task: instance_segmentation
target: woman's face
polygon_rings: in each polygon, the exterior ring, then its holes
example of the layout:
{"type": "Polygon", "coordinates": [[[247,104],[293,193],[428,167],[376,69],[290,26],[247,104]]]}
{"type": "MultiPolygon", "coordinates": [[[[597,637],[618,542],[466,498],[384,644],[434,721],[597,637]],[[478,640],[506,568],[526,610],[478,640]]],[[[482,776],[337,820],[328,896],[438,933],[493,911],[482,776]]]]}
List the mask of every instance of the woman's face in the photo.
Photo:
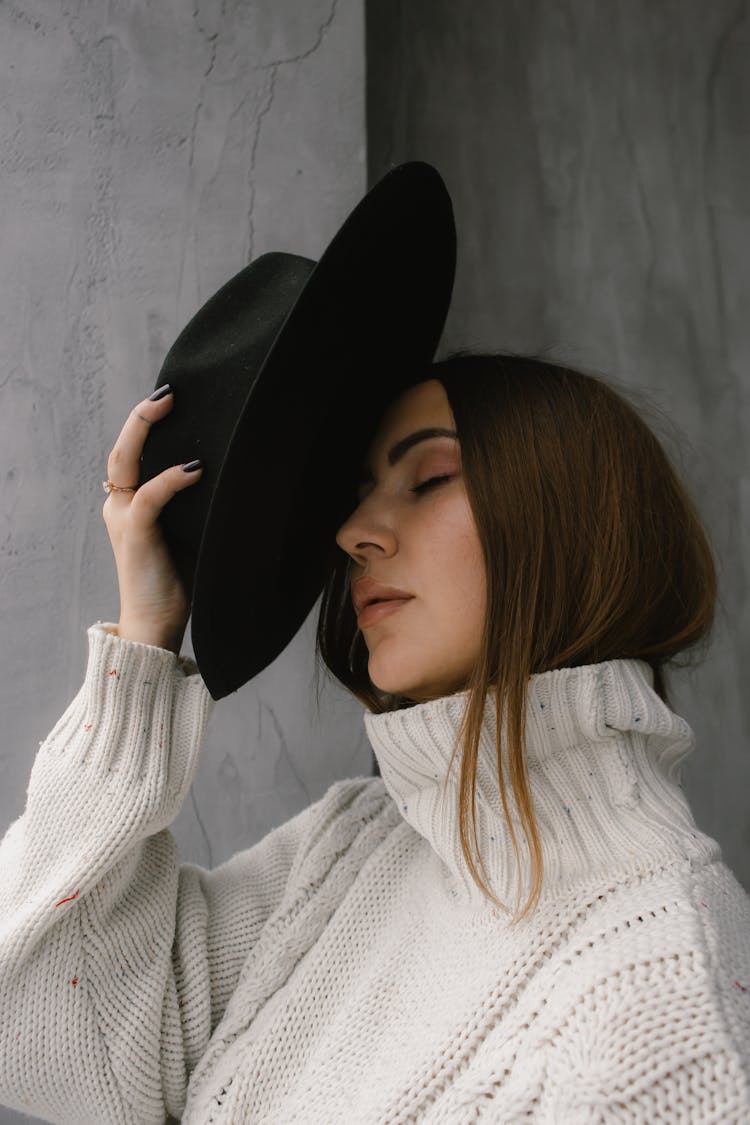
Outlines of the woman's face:
{"type": "Polygon", "coordinates": [[[374,481],[360,485],[358,506],[338,530],[335,541],[353,560],[351,583],[365,576],[414,596],[379,620],[360,626],[369,652],[368,671],[372,683],[382,691],[395,693],[418,702],[463,690],[478,653],[485,612],[486,592],[483,557],[462,474],[458,438],[436,436],[412,445],[391,465],[388,455],[392,447],[416,431],[441,426],[455,433],[455,420],[441,382],[431,379],[407,389],[389,405],[373,438],[363,476],[371,468],[374,481]],[[413,491],[431,478],[445,475],[450,478],[413,491]]]}

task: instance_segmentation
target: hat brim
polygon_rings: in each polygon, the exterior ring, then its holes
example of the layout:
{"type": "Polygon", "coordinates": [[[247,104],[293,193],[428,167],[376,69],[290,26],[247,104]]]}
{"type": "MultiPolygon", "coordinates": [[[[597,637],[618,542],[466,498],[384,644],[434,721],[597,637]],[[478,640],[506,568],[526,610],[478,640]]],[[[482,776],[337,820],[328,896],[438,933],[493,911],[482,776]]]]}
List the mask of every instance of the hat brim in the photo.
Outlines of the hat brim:
{"type": "Polygon", "coordinates": [[[431,165],[415,160],[392,169],[365,195],[333,237],[299,293],[259,371],[239,419],[216,486],[204,528],[193,586],[191,633],[196,660],[212,697],[217,700],[236,690],[272,662],[297,633],[321,593],[331,562],[336,530],[355,506],[355,487],[362,461],[386,404],[405,387],[425,377],[439,342],[450,303],[456,263],[456,237],[451,199],[439,174],[431,165]]]}

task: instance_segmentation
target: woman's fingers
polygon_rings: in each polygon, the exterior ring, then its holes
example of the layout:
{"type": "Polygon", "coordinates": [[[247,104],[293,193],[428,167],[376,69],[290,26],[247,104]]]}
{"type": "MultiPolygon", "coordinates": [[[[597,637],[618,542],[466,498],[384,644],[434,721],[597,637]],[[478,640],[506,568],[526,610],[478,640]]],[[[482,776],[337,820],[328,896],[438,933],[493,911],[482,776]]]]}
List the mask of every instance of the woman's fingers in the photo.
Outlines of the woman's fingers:
{"type": "Polygon", "coordinates": [[[159,400],[144,399],[131,410],[112,449],[107,462],[109,479],[118,487],[135,488],[135,492],[113,492],[108,494],[102,511],[115,558],[120,594],[120,636],[177,650],[190,612],[190,600],[179,576],[158,523],[160,513],[175,493],[197,482],[202,477],[202,468],[186,473],[181,465],[170,466],[138,487],[140,461],[146,437],[151,427],[169,412],[173,403],[171,394],[159,400]]]}
{"type": "Polygon", "coordinates": [[[162,510],[175,493],[188,487],[202,475],[202,466],[197,467],[196,471],[185,471],[180,464],[167,468],[139,487],[136,493],[122,493],[130,500],[129,513],[131,521],[143,527],[156,523],[162,510]]]}
{"type": "MultiPolygon", "coordinates": [[[[134,488],[138,486],[141,458],[145,441],[152,424],[167,415],[173,406],[173,394],[169,393],[157,401],[153,401],[147,398],[134,406],[127,418],[117,438],[107,461],[108,480],[119,487],[134,488]]],[[[132,499],[133,493],[109,493],[107,498],[116,497],[132,499]]]]}

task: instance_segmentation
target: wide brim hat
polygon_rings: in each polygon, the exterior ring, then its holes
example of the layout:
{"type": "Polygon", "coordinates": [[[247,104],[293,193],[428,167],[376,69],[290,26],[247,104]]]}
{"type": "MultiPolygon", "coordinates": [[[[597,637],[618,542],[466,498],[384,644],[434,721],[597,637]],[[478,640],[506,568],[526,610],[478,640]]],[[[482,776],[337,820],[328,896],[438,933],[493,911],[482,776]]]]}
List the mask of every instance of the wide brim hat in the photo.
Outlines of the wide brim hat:
{"type": "Polygon", "coordinates": [[[201,480],[173,496],[158,517],[162,533],[191,603],[191,637],[198,669],[214,701],[234,692],[273,661],[297,633],[321,593],[336,553],[335,533],[356,505],[356,482],[384,407],[402,390],[428,376],[450,304],[456,261],[456,236],[450,196],[437,170],[417,160],[393,168],[365,194],[329,243],[318,261],[277,251],[262,254],[220,288],[191,319],[168,352],[154,386],[170,383],[175,394],[172,411],[149,430],[141,462],[140,484],[172,465],[199,458],[205,463],[201,480]]]}

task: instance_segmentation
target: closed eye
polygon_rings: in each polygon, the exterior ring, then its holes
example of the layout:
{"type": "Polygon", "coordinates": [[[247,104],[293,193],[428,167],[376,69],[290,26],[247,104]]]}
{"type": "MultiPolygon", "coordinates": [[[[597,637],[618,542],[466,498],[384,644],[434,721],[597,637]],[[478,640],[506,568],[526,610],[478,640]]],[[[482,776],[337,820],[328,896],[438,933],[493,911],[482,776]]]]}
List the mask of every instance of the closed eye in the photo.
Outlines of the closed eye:
{"type": "Polygon", "coordinates": [[[444,474],[444,475],[432,477],[411,489],[410,491],[414,493],[420,493],[437,483],[451,479],[450,474],[444,474]]]}

